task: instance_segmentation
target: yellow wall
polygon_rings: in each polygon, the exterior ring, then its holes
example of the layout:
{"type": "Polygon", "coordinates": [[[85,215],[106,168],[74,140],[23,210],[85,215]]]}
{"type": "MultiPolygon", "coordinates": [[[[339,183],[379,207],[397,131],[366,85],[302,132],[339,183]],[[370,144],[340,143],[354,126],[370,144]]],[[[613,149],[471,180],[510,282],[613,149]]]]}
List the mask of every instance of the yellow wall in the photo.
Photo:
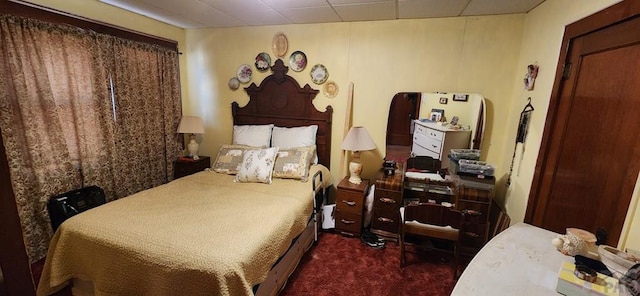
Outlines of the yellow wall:
{"type": "MultiPolygon", "coordinates": [[[[28,0],[28,2],[61,11],[125,28],[136,31],[160,37],[178,42],[179,51],[184,51],[185,41],[185,30],[180,28],[139,15],[95,0],[28,0]]],[[[188,72],[186,66],[186,55],[180,55],[180,67],[182,86],[182,96],[183,100],[188,97],[186,83],[183,83],[188,80],[188,72]]]]}
{"type": "MultiPolygon", "coordinates": [[[[337,181],[338,177],[349,82],[354,82],[353,125],[365,125],[377,145],[377,150],[362,153],[364,168],[363,176],[371,178],[381,165],[385,152],[386,121],[390,104],[395,93],[403,91],[420,92],[432,91],[461,92],[476,92],[486,96],[488,103],[488,130],[483,153],[489,162],[498,162],[504,150],[503,135],[507,127],[502,123],[511,101],[512,82],[518,73],[515,66],[518,58],[525,14],[514,15],[363,22],[187,30],[187,48],[189,76],[189,98],[184,105],[184,114],[201,115],[207,127],[200,146],[201,154],[215,156],[220,146],[231,142],[232,131],[231,102],[237,101],[243,106],[249,99],[243,88],[233,91],[226,84],[233,75],[241,64],[253,65],[255,56],[264,50],[274,58],[271,48],[273,35],[281,30],[288,36],[290,53],[298,49],[306,53],[309,65],[303,72],[288,72],[303,85],[307,83],[317,90],[322,88],[310,81],[309,72],[312,65],[320,63],[326,66],[330,74],[329,79],[337,82],[341,90],[336,98],[328,99],[321,92],[313,103],[322,111],[328,104],[334,108],[331,170],[337,181]]],[[[252,82],[258,84],[268,73],[255,72],[252,82]]],[[[288,55],[285,61],[288,66],[288,55]]]]}
{"type": "MultiPolygon", "coordinates": [[[[617,0],[597,0],[592,1],[570,0],[547,0],[526,15],[524,25],[524,32],[522,38],[522,46],[517,64],[518,75],[512,83],[514,88],[511,93],[512,103],[506,111],[504,120],[504,124],[508,126],[502,154],[496,158],[502,160],[502,171],[508,171],[511,160],[520,111],[526,104],[526,98],[531,97],[535,110],[530,124],[526,143],[517,147],[512,182],[505,194],[498,194],[505,197],[504,203],[513,223],[523,221],[542,137],[562,40],[565,26],[621,1],[617,0]],[[524,91],[522,81],[528,64],[536,63],[541,67],[533,91],[524,91]]],[[[640,233],[640,221],[632,221],[638,202],[638,191],[636,189],[627,217],[621,238],[618,245],[619,248],[630,247],[640,249],[640,236],[635,234],[640,233]]],[[[498,188],[505,190],[503,177],[498,188]]]]}

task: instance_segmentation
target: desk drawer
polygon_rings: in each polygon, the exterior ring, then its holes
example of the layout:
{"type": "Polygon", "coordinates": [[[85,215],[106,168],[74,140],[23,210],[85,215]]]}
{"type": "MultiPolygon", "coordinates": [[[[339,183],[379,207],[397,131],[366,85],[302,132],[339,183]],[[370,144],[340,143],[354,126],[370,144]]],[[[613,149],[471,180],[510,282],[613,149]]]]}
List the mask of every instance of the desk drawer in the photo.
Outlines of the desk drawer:
{"type": "Polygon", "coordinates": [[[399,213],[399,209],[391,210],[387,210],[379,208],[373,208],[373,214],[371,223],[371,228],[374,229],[386,231],[392,233],[398,233],[399,221],[400,220],[399,213]]]}
{"type": "Polygon", "coordinates": [[[374,202],[373,206],[376,208],[379,208],[387,210],[398,210],[402,202],[402,196],[401,192],[395,191],[391,191],[380,189],[376,189],[375,192],[374,202]]]}
{"type": "Polygon", "coordinates": [[[459,199],[456,208],[461,211],[468,210],[472,210],[478,212],[478,221],[487,221],[489,216],[490,204],[489,202],[480,202],[471,200],[459,199]]]}
{"type": "Polygon", "coordinates": [[[335,214],[335,229],[342,232],[346,232],[350,234],[360,234],[361,230],[362,222],[362,215],[354,214],[342,211],[340,209],[336,209],[335,214]]]}

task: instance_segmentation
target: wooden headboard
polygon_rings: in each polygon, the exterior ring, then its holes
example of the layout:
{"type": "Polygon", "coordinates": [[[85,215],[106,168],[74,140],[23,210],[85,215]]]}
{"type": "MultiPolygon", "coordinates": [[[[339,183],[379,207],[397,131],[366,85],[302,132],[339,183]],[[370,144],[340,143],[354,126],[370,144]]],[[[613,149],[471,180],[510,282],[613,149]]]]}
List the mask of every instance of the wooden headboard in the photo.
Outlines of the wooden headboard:
{"type": "Polygon", "coordinates": [[[285,66],[281,59],[277,59],[271,69],[273,73],[262,81],[258,87],[254,82],[244,90],[250,95],[250,100],[244,107],[240,107],[237,102],[232,102],[233,125],[242,125],[271,124],[282,127],[295,127],[313,125],[318,125],[316,140],[318,159],[319,163],[330,169],[332,117],[333,109],[329,105],[324,112],[318,111],[312,103],[318,92],[307,84],[302,88],[294,78],[287,75],[289,68],[285,66]]]}

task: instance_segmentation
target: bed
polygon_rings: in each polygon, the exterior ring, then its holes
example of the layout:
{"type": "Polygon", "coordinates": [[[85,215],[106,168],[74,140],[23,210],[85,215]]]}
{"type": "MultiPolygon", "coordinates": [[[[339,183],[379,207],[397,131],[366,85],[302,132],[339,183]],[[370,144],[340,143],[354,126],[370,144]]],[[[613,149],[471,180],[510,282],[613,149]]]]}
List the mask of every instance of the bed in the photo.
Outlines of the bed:
{"type": "Polygon", "coordinates": [[[271,184],[235,182],[238,176],[208,170],[178,179],[168,183],[106,204],[73,217],[63,223],[53,237],[37,291],[37,295],[51,295],[73,282],[73,294],[120,295],[275,295],[281,290],[303,255],[317,239],[323,201],[326,197],[326,189],[333,182],[328,169],[330,160],[332,110],[330,106],[323,112],[318,111],[311,102],[318,92],[307,85],[300,87],[296,80],[286,74],[289,69],[278,59],[272,68],[273,74],[265,78],[258,87],[253,83],[245,89],[251,98],[243,108],[236,103],[232,104],[233,123],[238,126],[271,124],[284,128],[317,126],[316,139],[317,164],[311,165],[306,182],[294,179],[273,178],[271,184]]]}

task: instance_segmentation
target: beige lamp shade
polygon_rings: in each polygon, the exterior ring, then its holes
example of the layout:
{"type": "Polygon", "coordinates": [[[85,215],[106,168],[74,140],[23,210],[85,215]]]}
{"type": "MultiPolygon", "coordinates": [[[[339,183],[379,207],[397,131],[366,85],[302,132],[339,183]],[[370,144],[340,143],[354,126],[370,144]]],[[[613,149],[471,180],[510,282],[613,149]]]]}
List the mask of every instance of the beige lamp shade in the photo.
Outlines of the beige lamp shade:
{"type": "Polygon", "coordinates": [[[191,134],[189,144],[188,142],[187,148],[190,157],[197,161],[199,158],[198,154],[199,146],[196,140],[195,134],[204,134],[204,128],[203,123],[201,118],[196,116],[183,116],[179,124],[177,132],[180,133],[187,133],[191,134]]]}
{"type": "Polygon", "coordinates": [[[362,126],[355,126],[350,129],[342,144],[342,149],[345,150],[354,151],[354,156],[353,160],[349,163],[349,167],[350,175],[349,182],[355,184],[360,184],[362,181],[360,177],[360,173],[362,172],[362,165],[359,161],[359,152],[362,151],[372,150],[376,148],[376,146],[366,129],[362,126]]]}

